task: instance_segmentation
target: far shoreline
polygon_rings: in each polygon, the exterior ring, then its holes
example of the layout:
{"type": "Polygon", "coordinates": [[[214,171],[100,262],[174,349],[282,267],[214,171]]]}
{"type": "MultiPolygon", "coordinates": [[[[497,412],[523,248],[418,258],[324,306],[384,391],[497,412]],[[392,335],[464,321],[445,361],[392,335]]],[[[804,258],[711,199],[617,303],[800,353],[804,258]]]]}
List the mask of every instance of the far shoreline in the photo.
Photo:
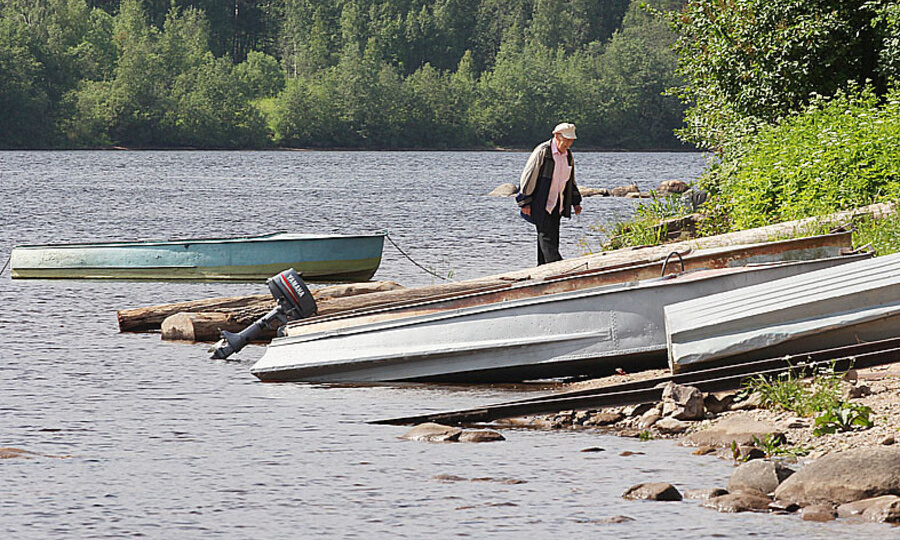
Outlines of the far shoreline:
{"type": "MultiPolygon", "coordinates": [[[[462,152],[513,153],[530,152],[534,147],[479,147],[457,148],[407,148],[399,147],[377,148],[339,147],[280,147],[258,148],[187,147],[143,146],[128,147],[122,146],[103,146],[99,147],[83,147],[79,148],[65,147],[52,148],[42,147],[18,148],[0,148],[4,152],[69,152],[92,151],[173,152],[462,152]]],[[[630,149],[589,146],[575,146],[572,151],[576,155],[580,152],[601,153],[706,153],[703,149],[691,148],[664,148],[630,149]]]]}

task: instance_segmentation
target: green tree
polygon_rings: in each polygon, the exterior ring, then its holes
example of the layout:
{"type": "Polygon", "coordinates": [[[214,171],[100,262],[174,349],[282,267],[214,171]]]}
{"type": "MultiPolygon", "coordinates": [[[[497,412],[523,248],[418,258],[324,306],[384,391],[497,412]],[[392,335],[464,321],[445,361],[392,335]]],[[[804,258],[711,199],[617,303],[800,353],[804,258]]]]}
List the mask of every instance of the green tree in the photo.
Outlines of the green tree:
{"type": "Polygon", "coordinates": [[[251,98],[271,97],[277,95],[285,87],[285,79],[283,70],[275,58],[262,52],[252,50],[245,61],[235,66],[235,74],[246,87],[251,98]]]}
{"type": "Polygon", "coordinates": [[[803,109],[814,94],[832,95],[852,83],[869,81],[880,93],[886,89],[887,80],[878,63],[878,53],[884,46],[884,28],[878,21],[876,3],[865,0],[690,0],[683,11],[672,17],[672,22],[680,37],[677,47],[681,64],[680,69],[686,82],[680,96],[690,105],[683,137],[706,148],[721,149],[762,125],[775,123],[786,116],[803,109]]]}
{"type": "Polygon", "coordinates": [[[671,49],[676,37],[661,18],[648,15],[634,2],[624,21],[622,30],[615,33],[599,61],[597,103],[603,112],[602,119],[606,133],[601,136],[604,145],[619,145],[630,148],[671,147],[676,144],[674,131],[682,125],[683,109],[676,97],[666,95],[666,89],[679,85],[681,80],[676,73],[679,60],[671,49]]]}

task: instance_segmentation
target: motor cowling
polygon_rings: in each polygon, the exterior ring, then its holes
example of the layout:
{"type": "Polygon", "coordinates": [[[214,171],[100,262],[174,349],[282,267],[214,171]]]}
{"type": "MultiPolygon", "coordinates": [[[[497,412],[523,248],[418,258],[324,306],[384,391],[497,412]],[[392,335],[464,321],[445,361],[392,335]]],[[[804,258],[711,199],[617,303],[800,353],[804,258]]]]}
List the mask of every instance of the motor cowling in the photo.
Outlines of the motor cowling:
{"type": "Polygon", "coordinates": [[[271,293],[277,302],[277,306],[264,316],[240,332],[236,333],[226,331],[222,331],[222,339],[209,349],[212,359],[225,359],[242,349],[248,343],[258,338],[264,331],[278,321],[282,323],[315,315],[317,311],[317,305],[311,292],[295,270],[290,268],[267,280],[267,284],[271,293]]]}

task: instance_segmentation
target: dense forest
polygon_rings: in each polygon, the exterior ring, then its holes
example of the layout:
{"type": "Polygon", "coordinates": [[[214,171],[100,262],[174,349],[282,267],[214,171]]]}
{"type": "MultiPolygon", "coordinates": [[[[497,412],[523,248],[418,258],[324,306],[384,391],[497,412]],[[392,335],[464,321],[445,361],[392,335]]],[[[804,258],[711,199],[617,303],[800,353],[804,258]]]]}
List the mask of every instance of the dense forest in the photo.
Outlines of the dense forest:
{"type": "MultiPolygon", "coordinates": [[[[578,124],[580,145],[607,148],[690,148],[672,133],[683,124],[686,104],[665,90],[681,86],[673,27],[658,13],[653,15],[637,0],[0,0],[0,148],[170,147],[197,148],[334,147],[355,148],[460,148],[532,145],[546,137],[553,124],[566,120],[578,124]]],[[[661,12],[681,8],[684,0],[648,0],[661,12]]]]}

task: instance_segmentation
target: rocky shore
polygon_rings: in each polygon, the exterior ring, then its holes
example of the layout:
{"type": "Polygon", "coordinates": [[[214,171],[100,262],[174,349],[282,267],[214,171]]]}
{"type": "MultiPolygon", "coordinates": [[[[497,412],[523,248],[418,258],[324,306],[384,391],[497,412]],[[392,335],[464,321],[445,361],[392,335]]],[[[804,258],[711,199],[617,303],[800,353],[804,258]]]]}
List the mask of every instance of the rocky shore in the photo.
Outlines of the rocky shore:
{"type": "MultiPolygon", "coordinates": [[[[781,410],[761,408],[760,395],[735,392],[704,394],[695,388],[668,383],[660,403],[584,411],[564,411],[553,415],[510,419],[506,425],[553,429],[591,429],[641,439],[671,438],[686,446],[694,447],[697,455],[713,454],[734,461],[736,469],[727,486],[716,486],[683,494],[662,479],[658,482],[634,486],[622,495],[628,499],[679,500],[686,498],[705,498],[703,505],[721,512],[743,512],[799,513],[804,520],[825,521],[837,519],[900,523],[900,446],[896,440],[900,435],[900,363],[848,372],[841,383],[844,398],[849,403],[870,407],[873,426],[820,435],[814,434],[814,419],[781,410]]],[[[575,384],[573,389],[596,388],[663,375],[661,370],[628,375],[619,375],[575,384]]]]}

